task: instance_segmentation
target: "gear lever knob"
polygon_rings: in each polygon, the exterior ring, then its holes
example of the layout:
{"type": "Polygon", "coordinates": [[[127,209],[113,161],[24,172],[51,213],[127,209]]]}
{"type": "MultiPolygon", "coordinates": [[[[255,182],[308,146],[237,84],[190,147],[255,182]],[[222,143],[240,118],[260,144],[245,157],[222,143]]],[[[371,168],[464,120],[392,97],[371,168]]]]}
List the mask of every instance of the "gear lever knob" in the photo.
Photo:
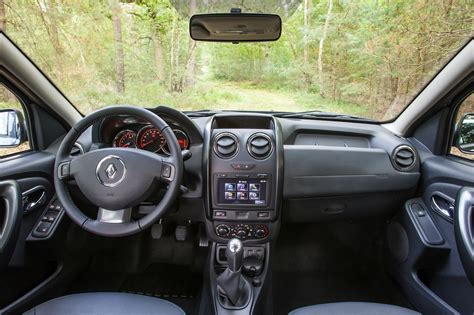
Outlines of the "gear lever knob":
{"type": "Polygon", "coordinates": [[[242,241],[236,238],[231,238],[227,244],[226,254],[228,265],[229,270],[233,271],[234,272],[240,271],[240,270],[242,266],[243,255],[244,249],[242,241]]]}

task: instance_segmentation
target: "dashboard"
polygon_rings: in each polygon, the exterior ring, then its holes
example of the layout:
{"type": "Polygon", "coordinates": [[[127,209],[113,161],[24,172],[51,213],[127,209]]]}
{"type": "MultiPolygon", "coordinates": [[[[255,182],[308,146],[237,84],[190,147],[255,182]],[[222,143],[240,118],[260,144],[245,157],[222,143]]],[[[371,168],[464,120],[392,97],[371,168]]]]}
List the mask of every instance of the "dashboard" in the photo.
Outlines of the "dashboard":
{"type": "MultiPolygon", "coordinates": [[[[231,237],[238,237],[247,242],[255,243],[264,242],[275,237],[281,221],[300,222],[316,222],[359,219],[366,217],[388,217],[399,204],[414,194],[420,175],[419,157],[413,144],[407,139],[396,136],[380,125],[368,123],[286,118],[264,113],[230,112],[186,114],[164,106],[149,109],[165,120],[172,129],[182,150],[187,150],[181,196],[172,211],[175,219],[203,222],[209,238],[216,241],[222,241],[231,237]]],[[[92,144],[97,147],[137,148],[163,155],[170,153],[163,135],[147,121],[128,116],[111,116],[94,125],[92,132],[92,144]]],[[[159,192],[152,196],[159,199],[159,192]]]]}

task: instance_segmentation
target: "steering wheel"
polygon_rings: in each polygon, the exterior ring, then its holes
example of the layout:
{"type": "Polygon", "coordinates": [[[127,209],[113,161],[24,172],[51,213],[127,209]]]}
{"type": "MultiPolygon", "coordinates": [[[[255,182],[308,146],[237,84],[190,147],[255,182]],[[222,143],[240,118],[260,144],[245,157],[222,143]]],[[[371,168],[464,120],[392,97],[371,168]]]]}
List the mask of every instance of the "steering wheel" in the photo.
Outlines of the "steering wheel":
{"type": "Polygon", "coordinates": [[[63,140],[57,152],[54,170],[54,183],[58,199],[62,204],[66,212],[73,221],[84,229],[92,233],[104,236],[117,237],[135,234],[147,228],[163,216],[178,196],[183,175],[184,167],[180,146],[170,126],[158,116],[152,112],[142,108],[129,106],[111,106],[97,111],[85,117],[72,127],[63,140]],[[78,157],[71,157],[70,152],[75,142],[84,131],[92,125],[111,115],[131,115],[146,120],[160,131],[169,145],[170,156],[166,157],[144,150],[128,148],[102,148],[90,151],[78,157]],[[152,209],[150,213],[136,221],[131,220],[131,209],[145,200],[151,193],[157,181],[168,184],[167,190],[160,202],[152,209]],[[73,178],[79,189],[89,201],[99,208],[97,219],[92,219],[85,215],[76,205],[72,199],[67,184],[73,178]]]}

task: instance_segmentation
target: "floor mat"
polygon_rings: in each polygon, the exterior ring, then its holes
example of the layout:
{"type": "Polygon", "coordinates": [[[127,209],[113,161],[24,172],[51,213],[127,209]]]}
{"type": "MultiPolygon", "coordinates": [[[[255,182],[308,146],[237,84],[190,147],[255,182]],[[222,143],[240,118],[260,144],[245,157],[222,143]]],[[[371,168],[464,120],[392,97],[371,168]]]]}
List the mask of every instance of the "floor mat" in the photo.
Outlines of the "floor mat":
{"type": "Polygon", "coordinates": [[[355,301],[384,303],[402,306],[410,308],[411,306],[400,292],[399,288],[386,274],[383,267],[383,223],[335,223],[286,225],[282,230],[276,245],[273,257],[273,291],[274,311],[276,315],[285,314],[294,309],[305,306],[332,302],[355,301]]]}
{"type": "Polygon", "coordinates": [[[202,279],[200,274],[191,271],[189,267],[163,264],[153,264],[143,272],[134,274],[130,274],[113,272],[87,272],[77,279],[69,289],[69,293],[92,292],[122,292],[152,296],[168,300],[178,305],[188,314],[194,314],[198,306],[197,304],[199,299],[198,295],[201,288],[202,279]]]}

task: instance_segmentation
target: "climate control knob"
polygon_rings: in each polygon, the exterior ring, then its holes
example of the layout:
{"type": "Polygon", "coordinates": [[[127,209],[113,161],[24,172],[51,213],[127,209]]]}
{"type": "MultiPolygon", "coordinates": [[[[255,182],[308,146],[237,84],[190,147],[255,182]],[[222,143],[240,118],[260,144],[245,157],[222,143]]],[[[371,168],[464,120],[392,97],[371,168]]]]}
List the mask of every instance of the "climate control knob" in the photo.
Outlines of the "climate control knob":
{"type": "Polygon", "coordinates": [[[221,224],[216,227],[216,234],[219,236],[224,237],[229,235],[230,229],[227,225],[221,224]]]}
{"type": "Polygon", "coordinates": [[[255,237],[260,238],[264,238],[268,236],[269,235],[269,231],[268,226],[261,224],[260,224],[256,226],[255,234],[255,237]]]}
{"type": "Polygon", "coordinates": [[[239,238],[245,238],[247,235],[247,231],[243,228],[241,228],[236,231],[236,236],[239,238]]]}

